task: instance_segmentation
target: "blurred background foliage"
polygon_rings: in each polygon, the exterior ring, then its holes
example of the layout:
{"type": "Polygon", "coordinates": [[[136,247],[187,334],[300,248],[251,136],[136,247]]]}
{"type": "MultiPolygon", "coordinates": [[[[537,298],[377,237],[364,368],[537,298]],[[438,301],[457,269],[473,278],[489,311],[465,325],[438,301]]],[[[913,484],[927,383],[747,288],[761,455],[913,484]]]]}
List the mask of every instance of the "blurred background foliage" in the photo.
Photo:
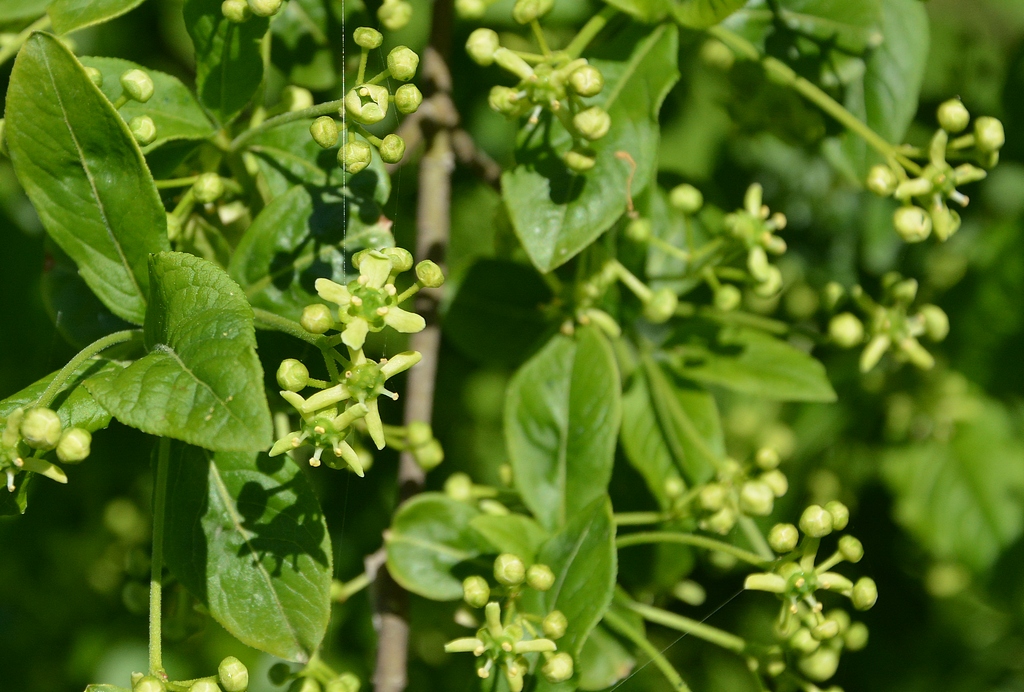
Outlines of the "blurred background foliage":
{"type": "MultiPolygon", "coordinates": [[[[1018,0],[930,0],[931,45],[918,114],[908,139],[923,144],[933,129],[936,105],[958,94],[973,113],[1000,117],[1008,133],[1002,163],[976,190],[962,230],[946,244],[905,245],[892,231],[890,202],[869,196],[836,159],[839,129],[798,97],[740,66],[724,72],[699,60],[702,35],[684,33],[680,58],[683,79],[664,107],[659,180],[667,186],[690,181],[722,208],[736,207],[751,180],[764,184],[766,203],[788,214],[787,291],[762,311],[817,325],[821,321],[820,290],[828,280],[876,286],[884,272],[896,269],[921,280],[921,297],[946,309],[954,325],[934,371],[857,372],[855,353],[818,349],[841,398],[830,405],[777,405],[721,394],[730,450],[739,459],[766,442],[783,451],[794,488],[773,516],[792,520],[804,504],[839,498],[852,507],[851,529],[866,545],[864,571],[878,580],[881,604],[866,615],[872,641],[865,651],[845,657],[836,681],[848,690],[1024,690],[1024,271],[1024,4],[1018,0]]],[[[71,470],[69,486],[40,483],[27,516],[0,519],[0,687],[12,690],[79,690],[89,681],[122,681],[145,660],[145,612],[150,471],[149,442],[140,434],[116,425],[96,437],[93,459],[71,470]]],[[[61,271],[6,158],[0,167],[0,395],[12,393],[65,363],[75,349],[62,337],[61,322],[73,306],[59,300],[61,271]]],[[[505,456],[501,425],[505,385],[515,363],[497,350],[487,363],[463,353],[458,333],[443,348],[434,427],[448,460],[429,480],[437,488],[452,471],[469,471],[478,482],[496,482],[505,456]]],[[[276,26],[268,104],[288,79],[328,99],[339,92],[341,18],[352,28],[367,9],[354,0],[293,0],[276,26]],[[316,10],[323,41],[302,31],[297,5],[316,10]]],[[[349,476],[313,474],[334,538],[336,578],[349,580],[362,572],[362,557],[378,548],[395,500],[395,459],[383,454],[358,489],[349,476]]],[[[190,80],[190,46],[182,24],[180,0],[153,0],[111,23],[73,34],[78,54],[122,57],[190,80]]],[[[185,678],[234,653],[254,668],[252,692],[275,689],[264,674],[274,660],[239,645],[175,587],[167,629],[170,664],[185,678]]],[[[507,253],[509,233],[495,192],[463,171],[456,177],[448,300],[475,261],[507,253]]],[[[442,652],[442,643],[463,631],[452,622],[453,606],[414,599],[410,690],[464,690],[477,686],[471,666],[442,652]]],[[[690,576],[708,589],[702,604],[681,606],[691,615],[754,637],[769,626],[774,601],[755,594],[734,598],[742,579],[727,564],[695,564],[690,576]]],[[[456,98],[471,134],[500,163],[512,162],[513,127],[486,107],[488,78],[458,50],[452,55],[456,98]]],[[[325,646],[325,658],[369,680],[375,646],[370,601],[365,591],[338,607],[325,646]]],[[[753,685],[739,659],[685,638],[667,652],[696,690],[740,692],[753,685]]],[[[414,224],[415,167],[406,167],[393,179],[396,193],[387,207],[399,244],[409,246],[414,224]]],[[[679,576],[659,574],[654,551],[634,551],[620,567],[623,581],[639,595],[679,576]]],[[[650,506],[640,476],[620,463],[611,487],[617,509],[650,506]]],[[[420,48],[426,39],[429,2],[416,2],[417,21],[388,40],[420,48]]],[[[595,10],[588,2],[562,0],[550,25],[576,26],[595,10]]],[[[668,689],[649,666],[623,684],[623,691],[668,689]]],[[[265,363],[291,354],[277,336],[260,334],[265,363]]],[[[487,23],[512,30],[505,0],[490,8],[487,23]]],[[[3,12],[4,30],[18,30],[28,22],[3,12]]],[[[454,44],[459,47],[472,26],[456,24],[454,44]]],[[[676,637],[652,631],[655,643],[667,647],[676,637]]],[[[6,90],[9,64],[0,68],[0,89],[6,90]]]]}

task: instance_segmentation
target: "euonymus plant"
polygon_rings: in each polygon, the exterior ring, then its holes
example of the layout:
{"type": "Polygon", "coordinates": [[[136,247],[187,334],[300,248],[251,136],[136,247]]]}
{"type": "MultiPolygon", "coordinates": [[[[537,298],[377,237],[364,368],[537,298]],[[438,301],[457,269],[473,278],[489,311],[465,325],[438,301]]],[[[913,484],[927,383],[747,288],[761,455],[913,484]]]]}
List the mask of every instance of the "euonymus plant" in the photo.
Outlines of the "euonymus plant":
{"type": "MultiPolygon", "coordinates": [[[[780,190],[737,168],[727,189],[664,174],[660,110],[693,67],[737,77],[737,102],[759,98],[757,129],[823,130],[805,141],[853,191],[856,206],[881,215],[892,244],[946,244],[969,218],[972,188],[997,166],[1005,135],[1001,122],[953,96],[939,105],[931,128],[903,141],[915,112],[928,41],[925,8],[916,0],[476,0],[436,1],[192,0],[169,6],[194,47],[194,78],[80,50],[77,31],[120,17],[142,0],[9,0],[18,31],[4,36],[0,61],[13,60],[1,129],[3,151],[52,244],[49,297],[65,337],[82,349],[61,369],[0,401],[0,512],[30,514],[33,497],[59,482],[75,493],[76,469],[113,421],[145,433],[146,444],[117,452],[152,464],[151,528],[127,549],[135,602],[149,610],[149,653],[129,679],[95,680],[93,692],[240,692],[258,684],[234,654],[190,680],[162,656],[165,619],[212,618],[239,642],[278,658],[268,678],[297,692],[404,689],[409,633],[408,594],[451,605],[440,611],[459,635],[416,640],[436,657],[452,654],[488,690],[604,690],[650,664],[673,690],[689,690],[688,676],[650,634],[670,629],[737,656],[755,690],[839,691],[832,677],[869,639],[862,615],[880,597],[840,489],[811,495],[790,487],[786,461],[803,442],[777,421],[757,420],[728,439],[719,410],[746,401],[830,403],[838,398],[820,356],[841,361],[850,349],[867,389],[898,391],[937,364],[931,348],[957,327],[925,296],[911,262],[862,285],[851,271],[806,271],[792,257],[820,242],[792,228],[780,190]],[[442,336],[467,357],[509,368],[501,418],[483,442],[500,461],[450,472],[430,422],[454,404],[434,392],[442,336]],[[322,505],[313,487],[341,484],[354,495],[396,457],[394,490],[363,525],[380,527],[377,552],[347,557],[363,574],[335,574],[346,510],[322,505]],[[502,201],[470,211],[495,231],[495,251],[445,283],[454,170],[481,179],[502,201]],[[339,608],[372,586],[378,652],[372,681],[324,636],[330,627],[368,627],[369,613],[339,608]],[[761,628],[719,628],[688,610],[724,588],[768,611],[761,628]],[[465,121],[503,118],[493,142],[475,142],[465,121]],[[450,64],[469,60],[472,74],[453,81],[450,64]],[[420,28],[419,52],[399,42],[420,28]]],[[[798,208],[798,229],[830,210],[798,208]]],[[[999,549],[978,545],[982,563],[999,549]]]]}

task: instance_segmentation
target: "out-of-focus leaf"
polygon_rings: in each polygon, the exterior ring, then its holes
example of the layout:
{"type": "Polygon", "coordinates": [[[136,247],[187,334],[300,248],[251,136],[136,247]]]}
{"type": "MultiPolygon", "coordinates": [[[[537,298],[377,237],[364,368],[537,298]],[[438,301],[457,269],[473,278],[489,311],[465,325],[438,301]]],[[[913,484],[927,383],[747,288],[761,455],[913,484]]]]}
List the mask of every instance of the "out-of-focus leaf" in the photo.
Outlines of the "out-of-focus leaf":
{"type": "Polygon", "coordinates": [[[671,477],[678,477],[674,459],[655,412],[646,379],[641,369],[634,374],[630,388],[623,396],[623,414],[620,438],[627,459],[643,477],[649,489],[664,510],[670,505],[665,490],[665,481],[671,477]]]}
{"type": "Polygon", "coordinates": [[[505,515],[490,515],[482,514],[470,520],[470,526],[500,553],[510,553],[518,556],[531,565],[539,549],[549,536],[537,522],[527,516],[515,514],[505,515]]]}
{"type": "Polygon", "coordinates": [[[11,24],[39,17],[45,13],[52,0],[5,0],[0,6],[0,25],[7,24],[11,24]]]}
{"type": "Polygon", "coordinates": [[[324,0],[292,0],[284,4],[272,23],[271,29],[274,40],[270,50],[274,63],[284,71],[290,83],[317,91],[327,90],[333,87],[337,80],[333,54],[330,48],[328,13],[327,4],[324,0]]]}
{"type": "Polygon", "coordinates": [[[607,689],[627,676],[632,670],[636,662],[630,652],[601,624],[591,631],[584,644],[579,657],[579,666],[580,670],[579,689],[587,691],[594,691],[607,689]]]}
{"type": "Polygon", "coordinates": [[[63,34],[83,28],[108,21],[124,14],[140,5],[145,0],[54,0],[48,10],[54,30],[58,33],[63,34]]]}

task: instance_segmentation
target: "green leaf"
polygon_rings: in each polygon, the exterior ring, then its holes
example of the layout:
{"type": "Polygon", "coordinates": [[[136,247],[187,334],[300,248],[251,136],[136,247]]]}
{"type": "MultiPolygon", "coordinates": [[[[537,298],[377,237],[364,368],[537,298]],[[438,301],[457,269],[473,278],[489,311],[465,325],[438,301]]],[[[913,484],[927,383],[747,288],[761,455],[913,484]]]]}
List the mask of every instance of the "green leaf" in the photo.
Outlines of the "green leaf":
{"type": "Polygon", "coordinates": [[[272,426],[264,389],[262,367],[257,356],[252,310],[238,285],[211,262],[183,253],[160,253],[151,259],[151,302],[146,316],[145,339],[148,354],[119,373],[92,378],[86,386],[119,421],[153,435],[170,437],[217,451],[259,451],[271,446],[272,426]]]}
{"type": "Polygon", "coordinates": [[[538,551],[549,536],[545,530],[534,520],[524,515],[514,514],[500,516],[482,514],[470,520],[470,527],[479,534],[499,553],[511,553],[519,556],[528,564],[532,564],[538,551]]]}
{"type": "Polygon", "coordinates": [[[119,114],[89,79],[80,64],[58,39],[38,32],[29,38],[15,62],[7,98],[5,137],[17,175],[51,237],[75,261],[84,280],[107,307],[119,317],[139,325],[144,319],[148,280],[146,263],[149,254],[168,249],[166,214],[142,154],[119,114]]]}
{"type": "Polygon", "coordinates": [[[290,661],[306,662],[317,649],[325,634],[330,615],[330,590],[332,579],[332,548],[324,517],[316,496],[297,464],[286,455],[270,458],[264,454],[212,452],[176,442],[172,447],[169,466],[165,545],[165,565],[226,630],[245,644],[290,661]]]}
{"type": "Polygon", "coordinates": [[[241,23],[230,22],[221,12],[221,0],[187,0],[184,7],[185,24],[195,47],[197,93],[201,104],[222,124],[228,124],[243,110],[258,90],[263,80],[263,60],[261,52],[261,43],[269,25],[268,17],[252,17],[241,23]]]}
{"type": "Polygon", "coordinates": [[[584,644],[579,657],[579,666],[580,670],[579,689],[587,691],[594,691],[607,689],[627,676],[632,670],[636,662],[630,652],[605,627],[598,625],[591,632],[584,644]]]}
{"type": "Polygon", "coordinates": [[[551,291],[536,270],[526,265],[501,260],[483,259],[474,264],[466,274],[444,319],[444,333],[459,349],[480,362],[507,365],[517,365],[528,355],[552,326],[540,308],[552,299],[551,291]]]}
{"type": "Polygon", "coordinates": [[[552,531],[562,526],[579,511],[604,495],[611,477],[616,439],[621,418],[620,383],[617,365],[610,344],[596,328],[586,327],[577,330],[575,339],[558,334],[519,370],[512,380],[507,391],[505,418],[507,443],[516,485],[525,504],[544,527],[552,531]]]}
{"type": "Polygon", "coordinates": [[[620,431],[620,438],[626,458],[641,475],[662,509],[667,509],[670,503],[665,491],[665,481],[672,476],[678,476],[673,456],[658,421],[651,399],[646,379],[641,370],[634,374],[632,384],[622,399],[622,425],[620,431]]]}
{"type": "Polygon", "coordinates": [[[0,25],[13,24],[18,23],[37,18],[44,14],[51,1],[52,0],[5,0],[0,5],[0,25]]]}
{"type": "Polygon", "coordinates": [[[62,35],[86,27],[108,21],[124,14],[140,5],[145,0],[54,0],[48,10],[54,31],[62,35]]]}
{"type": "Polygon", "coordinates": [[[570,174],[559,156],[572,145],[568,132],[554,120],[534,129],[518,152],[518,165],[502,175],[502,193],[515,231],[535,266],[545,273],[565,263],[607,230],[627,208],[627,189],[635,196],[646,187],[652,176],[658,153],[658,114],[665,96],[679,77],[677,66],[678,30],[673,26],[661,25],[638,45],[626,62],[591,61],[603,72],[606,82],[603,92],[589,102],[607,109],[613,121],[609,133],[594,144],[596,167],[584,174],[570,174]],[[622,157],[626,153],[636,164],[636,172],[622,157]]]}
{"type": "Polygon", "coordinates": [[[143,69],[154,81],[154,93],[150,100],[143,104],[130,100],[118,110],[126,122],[137,116],[150,116],[156,127],[156,139],[144,148],[145,153],[151,151],[171,140],[201,140],[214,136],[216,129],[188,88],[173,76],[141,66],[128,60],[104,57],[84,57],[79,60],[84,66],[98,69],[103,77],[101,89],[111,102],[121,97],[120,75],[131,69],[143,69]]]}
{"type": "Polygon", "coordinates": [[[290,83],[316,91],[323,91],[333,88],[338,80],[329,38],[331,20],[326,3],[321,0],[292,0],[284,4],[272,23],[271,30],[274,39],[271,52],[275,66],[281,68],[290,83]]]}
{"type": "Polygon", "coordinates": [[[833,45],[848,54],[860,54],[879,45],[883,39],[881,31],[882,0],[860,0],[856,2],[845,2],[833,0],[779,0],[777,16],[766,0],[756,0],[749,3],[729,20],[730,27],[737,28],[759,45],[763,45],[767,34],[783,31],[787,40],[791,41],[797,36],[811,37],[824,45],[833,45]]]}
{"type": "Polygon", "coordinates": [[[332,189],[312,189],[296,186],[267,205],[247,229],[231,258],[228,273],[239,283],[251,305],[297,320],[305,306],[318,300],[314,286],[315,280],[322,277],[344,283],[355,276],[346,275],[346,267],[351,268],[351,262],[346,262],[346,254],[368,246],[376,249],[395,245],[388,226],[381,224],[366,225],[354,222],[349,224],[347,235],[345,221],[358,211],[357,204],[332,189]]]}
{"type": "Polygon", "coordinates": [[[487,552],[491,547],[471,528],[470,521],[481,514],[475,507],[452,499],[441,493],[428,492],[419,495],[404,503],[396,512],[390,531],[386,533],[387,569],[396,582],[408,591],[430,599],[448,601],[461,599],[463,595],[461,580],[452,574],[453,567],[487,552]]]}
{"type": "Polygon", "coordinates": [[[734,12],[743,7],[745,0],[677,0],[673,3],[672,12],[673,18],[681,25],[692,28],[701,29],[709,27],[725,19],[734,12]]]}
{"type": "Polygon", "coordinates": [[[895,496],[894,517],[937,559],[958,561],[980,572],[991,566],[1005,548],[1016,541],[1024,532],[1024,507],[1020,500],[1024,490],[1024,443],[1014,435],[1009,415],[1003,406],[991,399],[980,399],[959,407],[970,412],[964,421],[956,425],[952,438],[947,442],[934,440],[886,450],[883,455],[882,474],[895,496]]]}
{"type": "Polygon", "coordinates": [[[668,364],[682,377],[773,400],[790,401],[833,402],[837,397],[828,379],[823,365],[813,357],[783,341],[756,330],[738,327],[724,327],[707,329],[695,323],[691,332],[682,334],[685,344],[670,349],[671,357],[668,364]]]}

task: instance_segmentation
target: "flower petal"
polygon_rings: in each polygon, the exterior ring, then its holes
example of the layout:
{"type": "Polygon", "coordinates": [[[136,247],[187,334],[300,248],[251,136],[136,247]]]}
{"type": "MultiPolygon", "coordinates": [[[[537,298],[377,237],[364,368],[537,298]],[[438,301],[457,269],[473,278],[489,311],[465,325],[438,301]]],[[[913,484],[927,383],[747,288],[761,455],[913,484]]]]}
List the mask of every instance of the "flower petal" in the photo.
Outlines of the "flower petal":
{"type": "Polygon", "coordinates": [[[385,445],[385,438],[381,419],[379,414],[377,398],[367,400],[366,404],[368,412],[364,419],[369,433],[378,450],[384,449],[385,445]]]}
{"type": "Polygon", "coordinates": [[[353,318],[342,333],[342,341],[350,348],[357,351],[362,349],[367,334],[369,330],[369,324],[364,318],[353,318]]]}
{"type": "Polygon", "coordinates": [[[344,286],[326,278],[320,278],[315,281],[315,287],[318,294],[324,299],[344,307],[349,304],[351,297],[348,289],[344,286]]]}
{"type": "Polygon", "coordinates": [[[385,323],[397,331],[404,333],[415,333],[421,331],[425,328],[425,321],[423,317],[418,314],[396,307],[391,307],[388,312],[384,317],[385,323]]]}
{"type": "Polygon", "coordinates": [[[380,367],[381,371],[387,379],[410,368],[420,362],[422,358],[422,354],[416,351],[407,351],[395,355],[380,367]]]}
{"type": "Polygon", "coordinates": [[[274,457],[291,450],[297,448],[296,439],[300,445],[305,436],[301,433],[297,431],[295,432],[290,432],[275,443],[269,453],[269,457],[274,457]]]}
{"type": "Polygon", "coordinates": [[[334,455],[342,458],[359,477],[364,477],[364,471],[359,459],[358,455],[352,447],[346,441],[338,441],[334,446],[334,455]]]}
{"type": "Polygon", "coordinates": [[[366,285],[373,288],[379,289],[383,287],[389,277],[392,270],[392,264],[391,259],[377,251],[367,252],[367,253],[361,257],[359,267],[360,275],[366,279],[366,285]]]}

